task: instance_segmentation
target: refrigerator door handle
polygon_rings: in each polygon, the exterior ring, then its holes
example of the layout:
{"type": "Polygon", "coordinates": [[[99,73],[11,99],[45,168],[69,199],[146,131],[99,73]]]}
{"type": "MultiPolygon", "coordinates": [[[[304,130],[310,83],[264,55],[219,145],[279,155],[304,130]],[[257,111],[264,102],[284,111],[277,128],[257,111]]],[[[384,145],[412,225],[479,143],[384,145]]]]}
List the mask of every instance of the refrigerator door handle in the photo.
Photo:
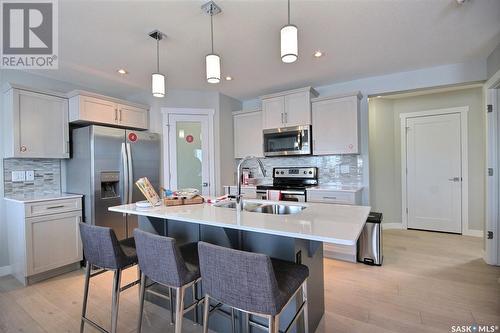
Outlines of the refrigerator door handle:
{"type": "Polygon", "coordinates": [[[132,159],[130,142],[126,144],[127,151],[128,175],[128,204],[131,204],[133,199],[132,197],[133,191],[134,182],[133,177],[133,172],[132,159]]]}
{"type": "Polygon", "coordinates": [[[123,171],[123,191],[122,204],[128,204],[129,183],[129,179],[128,175],[129,173],[127,159],[127,155],[125,145],[125,143],[122,143],[121,150],[122,163],[123,171]]]}

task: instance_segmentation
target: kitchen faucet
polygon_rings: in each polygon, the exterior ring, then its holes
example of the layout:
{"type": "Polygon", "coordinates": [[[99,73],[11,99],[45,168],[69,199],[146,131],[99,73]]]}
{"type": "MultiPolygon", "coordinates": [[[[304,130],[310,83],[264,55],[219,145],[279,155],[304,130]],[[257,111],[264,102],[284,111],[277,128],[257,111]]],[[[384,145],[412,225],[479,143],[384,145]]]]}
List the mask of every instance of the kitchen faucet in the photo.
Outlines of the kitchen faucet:
{"type": "Polygon", "coordinates": [[[243,202],[241,192],[241,177],[242,165],[247,161],[255,159],[258,163],[262,174],[265,178],[266,174],[266,171],[262,162],[260,159],[254,156],[245,156],[239,163],[237,169],[237,188],[236,199],[237,209],[241,211],[243,208],[243,202]]]}

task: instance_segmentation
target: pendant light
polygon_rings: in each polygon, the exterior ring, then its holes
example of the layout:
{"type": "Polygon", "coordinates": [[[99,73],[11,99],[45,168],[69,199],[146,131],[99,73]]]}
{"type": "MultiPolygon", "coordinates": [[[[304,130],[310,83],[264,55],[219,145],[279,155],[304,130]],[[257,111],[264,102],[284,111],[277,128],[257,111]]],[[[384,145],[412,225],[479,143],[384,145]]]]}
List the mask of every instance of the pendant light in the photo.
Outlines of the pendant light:
{"type": "Polygon", "coordinates": [[[211,53],[206,56],[206,76],[207,82],[212,84],[219,83],[221,79],[221,71],[220,56],[214,53],[213,32],[213,16],[219,14],[222,10],[212,0],[201,7],[210,17],[211,39],[211,53]]]}
{"type": "Polygon", "coordinates": [[[160,30],[155,30],[148,35],[155,39],[157,44],[157,71],[152,74],[152,92],[153,96],[158,97],[165,97],[165,76],[160,73],[159,66],[159,44],[160,40],[162,40],[165,35],[160,30]]]}
{"type": "Polygon", "coordinates": [[[288,24],[281,29],[281,58],[284,63],[292,63],[296,61],[298,57],[298,28],[294,25],[290,24],[290,0],[288,0],[288,24]]]}

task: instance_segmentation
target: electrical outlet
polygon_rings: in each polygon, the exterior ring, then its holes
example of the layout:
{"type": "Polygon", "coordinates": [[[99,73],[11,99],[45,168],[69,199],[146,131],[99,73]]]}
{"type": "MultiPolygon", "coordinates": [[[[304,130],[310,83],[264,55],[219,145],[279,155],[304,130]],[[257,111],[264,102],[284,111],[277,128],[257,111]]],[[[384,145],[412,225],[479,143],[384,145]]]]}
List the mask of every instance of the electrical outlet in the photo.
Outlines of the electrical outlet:
{"type": "Polygon", "coordinates": [[[23,171],[12,171],[11,174],[12,182],[24,182],[25,180],[25,172],[23,171]]]}
{"type": "Polygon", "coordinates": [[[341,172],[342,174],[346,174],[350,172],[350,167],[347,163],[347,165],[341,165],[341,172]]]}
{"type": "Polygon", "coordinates": [[[28,171],[25,172],[25,177],[26,181],[34,181],[34,171],[32,170],[28,171]]]}

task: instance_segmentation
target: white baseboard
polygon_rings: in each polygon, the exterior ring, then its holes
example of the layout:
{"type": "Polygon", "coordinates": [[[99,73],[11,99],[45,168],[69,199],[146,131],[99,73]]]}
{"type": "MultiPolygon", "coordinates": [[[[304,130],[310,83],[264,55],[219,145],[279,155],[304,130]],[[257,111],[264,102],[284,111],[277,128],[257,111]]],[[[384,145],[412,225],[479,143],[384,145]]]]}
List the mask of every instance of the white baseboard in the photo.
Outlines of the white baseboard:
{"type": "Polygon", "coordinates": [[[468,229],[470,230],[465,230],[462,234],[466,236],[481,237],[481,239],[484,235],[483,230],[472,230],[468,229]]]}
{"type": "Polygon", "coordinates": [[[11,274],[11,267],[9,266],[2,266],[4,267],[0,267],[0,277],[5,276],[11,274]]]}
{"type": "Polygon", "coordinates": [[[394,229],[403,229],[402,224],[403,223],[382,223],[382,228],[383,230],[394,229]]]}

